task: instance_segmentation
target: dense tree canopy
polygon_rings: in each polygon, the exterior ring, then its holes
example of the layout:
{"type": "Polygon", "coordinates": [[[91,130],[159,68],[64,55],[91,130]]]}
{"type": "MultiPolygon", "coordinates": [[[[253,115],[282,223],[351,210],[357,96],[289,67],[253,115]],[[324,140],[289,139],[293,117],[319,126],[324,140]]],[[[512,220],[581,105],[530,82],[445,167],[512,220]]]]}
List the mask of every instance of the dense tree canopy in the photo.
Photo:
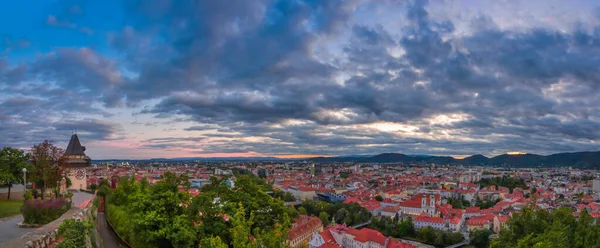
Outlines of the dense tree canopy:
{"type": "Polygon", "coordinates": [[[448,204],[451,204],[454,209],[465,209],[465,208],[470,206],[470,202],[466,200],[462,199],[458,199],[450,197],[448,197],[447,200],[448,204]]]}
{"type": "Polygon", "coordinates": [[[513,190],[513,189],[519,187],[523,189],[527,189],[528,187],[523,179],[521,179],[509,177],[503,176],[505,177],[486,178],[482,178],[478,183],[482,188],[484,187],[488,187],[492,185],[505,187],[509,189],[511,194],[513,190]]]}
{"type": "Polygon", "coordinates": [[[593,224],[594,220],[586,211],[582,211],[579,217],[575,217],[570,209],[566,208],[555,209],[550,213],[544,210],[533,211],[527,208],[521,213],[514,214],[512,218],[506,224],[506,228],[502,229],[497,239],[492,240],[490,248],[520,248],[531,247],[540,248],[544,247],[567,248],[583,248],[600,247],[600,226],[593,224]]]}
{"type": "Polygon", "coordinates": [[[317,217],[321,216],[322,211],[326,213],[328,217],[333,216],[336,223],[341,224],[345,224],[351,226],[363,223],[369,221],[371,217],[371,213],[367,210],[356,203],[349,204],[341,203],[332,204],[322,201],[307,200],[302,202],[302,203],[299,207],[306,209],[306,214],[317,217]]]}
{"type": "Polygon", "coordinates": [[[248,175],[242,175],[238,177],[234,188],[228,187],[223,179],[211,178],[211,184],[204,186],[198,196],[192,197],[184,190],[190,186],[186,175],[177,176],[172,173],[165,173],[157,184],[151,185],[144,181],[138,182],[132,177],[120,178],[115,191],[101,185],[99,192],[107,195],[107,215],[119,233],[135,247],[228,247],[286,247],[286,236],[293,217],[297,216],[297,212],[291,208],[285,207],[282,201],[267,195],[268,185],[260,178],[248,175]]]}

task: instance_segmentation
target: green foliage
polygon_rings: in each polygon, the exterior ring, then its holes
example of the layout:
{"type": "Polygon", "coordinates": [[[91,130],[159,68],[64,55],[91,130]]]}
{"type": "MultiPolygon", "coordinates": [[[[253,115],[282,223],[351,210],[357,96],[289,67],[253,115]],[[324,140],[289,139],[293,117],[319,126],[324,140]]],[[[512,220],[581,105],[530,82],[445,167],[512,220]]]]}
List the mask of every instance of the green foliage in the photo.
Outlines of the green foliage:
{"type": "Polygon", "coordinates": [[[240,202],[238,208],[232,220],[232,224],[233,226],[231,231],[232,233],[233,239],[232,243],[234,248],[247,248],[254,247],[255,243],[250,239],[251,229],[250,230],[253,220],[253,216],[246,220],[246,216],[244,208],[240,202]]]}
{"type": "Polygon", "coordinates": [[[513,189],[519,187],[523,189],[527,189],[528,187],[523,179],[514,178],[510,177],[507,177],[503,176],[505,177],[486,178],[482,178],[478,183],[482,188],[484,187],[488,187],[491,185],[500,186],[504,187],[509,188],[510,192],[511,194],[513,190],[513,189]]]}
{"type": "Polygon", "coordinates": [[[417,235],[417,238],[427,243],[432,243],[434,242],[436,238],[436,234],[434,229],[433,228],[428,226],[429,227],[427,227],[420,229],[417,235]]]}
{"type": "Polygon", "coordinates": [[[301,214],[305,215],[307,214],[307,210],[303,207],[299,207],[298,209],[298,213],[301,214]]]}
{"type": "Polygon", "coordinates": [[[96,190],[98,187],[98,185],[94,183],[92,183],[89,187],[88,185],[88,189],[92,191],[96,191],[96,190]]]}
{"type": "Polygon", "coordinates": [[[10,191],[14,183],[23,184],[24,179],[22,169],[25,168],[29,170],[31,169],[27,162],[29,158],[29,155],[24,153],[24,151],[19,149],[8,147],[4,147],[0,152],[0,183],[8,185],[8,194],[7,199],[10,200],[10,191]]]}
{"type": "Polygon", "coordinates": [[[383,201],[384,200],[382,196],[378,195],[376,195],[375,198],[377,201],[383,201]]]}
{"type": "Polygon", "coordinates": [[[470,233],[470,237],[469,238],[471,239],[470,244],[471,245],[477,248],[485,248],[489,247],[490,243],[490,238],[488,237],[494,233],[490,230],[484,229],[486,230],[477,230],[470,233]]]}
{"type": "Polygon", "coordinates": [[[342,179],[345,179],[349,177],[351,173],[347,172],[340,172],[340,174],[339,174],[342,179]]]}
{"type": "Polygon", "coordinates": [[[60,181],[60,176],[62,172],[62,165],[65,161],[63,156],[64,152],[61,148],[56,147],[52,142],[47,140],[39,144],[34,145],[31,150],[30,156],[33,166],[32,170],[27,173],[28,177],[40,187],[42,191],[41,197],[44,198],[46,188],[50,188],[58,186],[56,182],[60,181]]]}
{"type": "Polygon", "coordinates": [[[296,201],[296,198],[289,192],[284,192],[280,190],[274,190],[273,193],[273,197],[284,201],[285,202],[291,202],[296,201]]]}
{"type": "Polygon", "coordinates": [[[324,226],[325,226],[329,225],[330,217],[328,213],[324,211],[323,211],[319,213],[319,216],[318,216],[321,221],[323,225],[324,226]]]}
{"type": "Polygon", "coordinates": [[[228,245],[226,244],[217,236],[218,237],[213,237],[207,238],[200,240],[199,248],[228,248],[228,245]]]}
{"type": "Polygon", "coordinates": [[[465,209],[465,208],[470,206],[470,202],[466,200],[462,199],[458,199],[450,197],[448,197],[447,200],[448,204],[451,204],[454,209],[465,209]]]}
{"type": "Polygon", "coordinates": [[[506,223],[506,228],[502,229],[497,239],[492,240],[490,247],[495,248],[522,247],[563,247],[576,248],[599,247],[600,243],[600,226],[592,224],[594,219],[585,211],[581,211],[579,218],[573,216],[571,210],[567,208],[562,208],[556,209],[551,213],[544,210],[533,211],[527,208],[522,213],[516,214],[506,223]]]}
{"type": "Polygon", "coordinates": [[[480,207],[482,209],[488,209],[494,207],[497,203],[501,201],[500,199],[494,200],[496,201],[479,200],[479,197],[475,206],[480,207]]]}
{"type": "Polygon", "coordinates": [[[408,236],[411,237],[415,236],[415,229],[411,219],[409,219],[399,223],[397,230],[397,237],[404,237],[408,236]]]}
{"type": "Polygon", "coordinates": [[[267,176],[266,170],[264,169],[259,169],[258,172],[258,177],[263,178],[261,179],[265,179],[267,176]]]}
{"type": "Polygon", "coordinates": [[[326,212],[330,217],[333,216],[336,223],[343,223],[347,225],[351,226],[363,223],[368,221],[371,217],[371,213],[356,203],[349,204],[341,203],[331,204],[326,202],[320,201],[307,200],[303,201],[300,207],[306,209],[308,215],[315,216],[319,216],[322,212],[326,212]]]}
{"type": "Polygon", "coordinates": [[[177,176],[172,173],[165,173],[158,183],[150,185],[146,182],[136,182],[134,178],[121,178],[114,191],[103,184],[98,190],[98,194],[106,194],[106,215],[122,237],[135,247],[219,247],[284,247],[291,218],[299,215],[294,209],[285,207],[282,200],[269,196],[266,191],[272,189],[263,180],[252,175],[238,175],[235,188],[227,187],[223,179],[211,178],[211,183],[201,188],[202,194],[192,198],[188,193],[179,191],[180,187],[186,189],[190,186],[186,176],[177,176]]]}
{"type": "Polygon", "coordinates": [[[59,227],[58,235],[64,237],[64,240],[55,247],[58,248],[76,248],[85,247],[86,239],[86,234],[88,234],[91,227],[91,224],[76,220],[72,219],[68,219],[63,221],[59,227]]]}
{"type": "Polygon", "coordinates": [[[29,200],[33,199],[33,195],[32,190],[26,190],[24,194],[24,198],[25,200],[29,200]]]}

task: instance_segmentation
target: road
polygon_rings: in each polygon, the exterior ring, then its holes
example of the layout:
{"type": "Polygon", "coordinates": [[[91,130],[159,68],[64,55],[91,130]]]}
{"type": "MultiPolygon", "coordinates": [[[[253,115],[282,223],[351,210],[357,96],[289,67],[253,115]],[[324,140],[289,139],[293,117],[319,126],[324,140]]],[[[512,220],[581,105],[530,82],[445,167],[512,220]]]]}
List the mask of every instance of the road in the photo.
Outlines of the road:
{"type": "MultiPolygon", "coordinates": [[[[18,215],[13,217],[0,221],[0,243],[5,242],[14,238],[22,236],[33,231],[37,228],[18,228],[16,224],[23,221],[23,215],[18,215]]],[[[93,197],[94,195],[82,192],[77,192],[79,193],[74,193],[72,200],[73,200],[73,205],[77,206],[93,197]]]]}

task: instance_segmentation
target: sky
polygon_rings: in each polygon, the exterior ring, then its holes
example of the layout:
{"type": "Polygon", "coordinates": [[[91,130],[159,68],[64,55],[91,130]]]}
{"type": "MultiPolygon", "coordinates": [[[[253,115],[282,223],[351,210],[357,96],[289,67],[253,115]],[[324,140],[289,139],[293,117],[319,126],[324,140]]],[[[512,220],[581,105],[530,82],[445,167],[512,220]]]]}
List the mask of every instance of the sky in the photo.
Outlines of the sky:
{"type": "Polygon", "coordinates": [[[5,2],[0,10],[0,145],[26,149],[45,140],[53,140],[57,146],[65,147],[72,133],[77,132],[91,159],[256,156],[301,157],[359,154],[398,153],[461,156],[473,154],[496,155],[515,151],[541,154],[600,150],[600,2],[591,0],[432,0],[428,1],[386,0],[224,0],[32,0],[5,2]]]}

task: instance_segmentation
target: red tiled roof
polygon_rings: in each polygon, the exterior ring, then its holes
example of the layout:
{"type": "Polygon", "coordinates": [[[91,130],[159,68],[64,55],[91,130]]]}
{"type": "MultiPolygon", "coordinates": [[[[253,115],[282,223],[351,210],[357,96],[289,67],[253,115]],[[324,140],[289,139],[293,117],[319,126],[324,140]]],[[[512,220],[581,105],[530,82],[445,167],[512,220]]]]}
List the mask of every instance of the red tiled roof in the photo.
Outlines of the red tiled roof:
{"type": "Polygon", "coordinates": [[[451,224],[459,224],[461,219],[457,217],[454,217],[450,219],[449,222],[451,224]]]}
{"type": "Polygon", "coordinates": [[[480,211],[480,207],[467,207],[466,209],[466,213],[479,213],[480,211]]]}
{"type": "MultiPolygon", "coordinates": [[[[424,194],[420,193],[413,196],[409,199],[405,201],[400,203],[400,206],[404,207],[417,208],[421,208],[422,206],[422,199],[423,195],[424,194]]],[[[430,204],[430,194],[426,194],[426,203],[428,207],[430,204]]],[[[436,203],[440,201],[441,197],[438,193],[433,196],[435,197],[435,201],[436,203]]]]}
{"type": "Polygon", "coordinates": [[[302,186],[298,187],[298,190],[301,191],[315,191],[315,189],[310,187],[302,186]]]}
{"type": "Polygon", "coordinates": [[[288,239],[293,240],[297,238],[299,236],[306,233],[310,232],[320,225],[322,226],[322,223],[320,219],[316,217],[313,217],[305,215],[301,215],[295,219],[294,220],[295,223],[288,233],[288,239]]]}
{"type": "Polygon", "coordinates": [[[410,244],[409,244],[394,240],[390,240],[386,248],[414,248],[416,247],[410,244]]]}
{"type": "Polygon", "coordinates": [[[399,207],[393,206],[387,206],[389,207],[384,207],[382,208],[382,212],[397,212],[401,209],[399,207]]]}
{"type": "Polygon", "coordinates": [[[384,236],[384,235],[377,231],[372,229],[367,228],[363,228],[359,230],[352,228],[348,229],[348,234],[354,236],[354,239],[362,243],[364,243],[370,241],[377,243],[383,246],[388,238],[384,236]]]}
{"type": "Polygon", "coordinates": [[[362,207],[370,211],[372,211],[381,208],[381,206],[380,202],[376,201],[363,201],[359,203],[361,207],[362,207]]]}
{"type": "Polygon", "coordinates": [[[419,222],[434,223],[445,223],[445,221],[443,218],[437,217],[431,217],[424,213],[423,213],[415,218],[415,222],[419,222]]]}
{"type": "Polygon", "coordinates": [[[466,223],[470,226],[482,226],[490,223],[489,222],[485,217],[473,217],[466,223]]]}
{"type": "Polygon", "coordinates": [[[508,221],[510,218],[510,216],[497,216],[497,218],[500,223],[504,223],[508,221]]]}

